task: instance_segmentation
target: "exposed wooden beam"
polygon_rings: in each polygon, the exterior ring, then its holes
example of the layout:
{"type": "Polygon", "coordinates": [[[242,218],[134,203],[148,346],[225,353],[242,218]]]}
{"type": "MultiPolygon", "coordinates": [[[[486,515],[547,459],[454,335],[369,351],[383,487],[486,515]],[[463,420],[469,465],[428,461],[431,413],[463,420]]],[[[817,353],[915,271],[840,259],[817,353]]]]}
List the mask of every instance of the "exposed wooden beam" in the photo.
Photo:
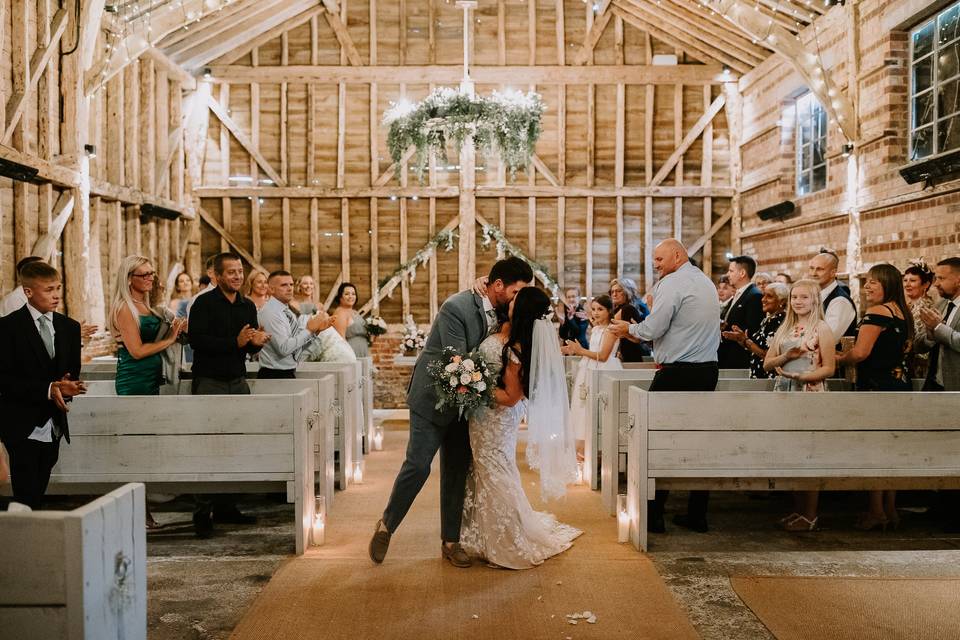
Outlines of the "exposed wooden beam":
{"type": "MultiPolygon", "coordinates": [[[[732,219],[734,210],[730,209],[714,222],[710,229],[701,236],[687,248],[688,256],[693,257],[704,245],[710,239],[725,225],[732,219]]],[[[708,256],[704,256],[704,261],[708,260],[708,256]]]]}
{"type": "MultiPolygon", "coordinates": [[[[587,67],[548,65],[500,66],[471,66],[471,76],[477,84],[501,84],[506,76],[515,84],[673,84],[681,82],[686,85],[714,84],[736,80],[740,75],[733,73],[724,75],[721,64],[682,64],[673,66],[645,65],[595,65],[587,67]]],[[[210,65],[214,80],[220,82],[247,84],[251,82],[276,83],[282,82],[335,84],[341,82],[349,83],[422,84],[425,78],[436,84],[456,84],[462,79],[462,65],[358,66],[313,66],[309,65],[273,66],[210,65]]]]}
{"type": "Polygon", "coordinates": [[[328,23],[333,30],[342,49],[342,50],[352,66],[362,66],[363,63],[344,22],[340,16],[340,10],[336,0],[322,0],[323,4],[326,9],[325,17],[328,23]]]}
{"type": "Polygon", "coordinates": [[[193,24],[183,24],[184,29],[173,32],[175,37],[166,37],[156,45],[172,58],[182,55],[191,50],[196,50],[212,40],[220,38],[234,26],[247,20],[252,17],[262,16],[274,10],[280,5],[280,0],[261,0],[254,2],[235,2],[225,10],[212,15],[207,16],[193,24]]]}
{"type": "Polygon", "coordinates": [[[596,46],[606,29],[614,13],[608,10],[612,0],[604,0],[600,8],[593,24],[586,33],[585,39],[583,44],[573,61],[574,65],[585,65],[596,46]]]}
{"type": "Polygon", "coordinates": [[[416,148],[412,146],[405,151],[399,163],[393,163],[374,183],[373,187],[381,187],[387,184],[396,174],[397,170],[401,167],[406,165],[416,152],[416,148]]]}
{"type": "Polygon", "coordinates": [[[202,221],[206,223],[255,269],[269,273],[269,271],[261,264],[228,232],[202,207],[198,207],[199,214],[202,221]]]}
{"type": "Polygon", "coordinates": [[[146,50],[143,55],[148,58],[153,60],[159,70],[163,70],[167,72],[171,80],[179,81],[184,89],[193,91],[196,87],[196,78],[189,73],[185,69],[170,58],[162,51],[155,47],[151,47],[146,50]]]}
{"type": "Polygon", "coordinates": [[[713,102],[693,127],[687,134],[668,159],[653,178],[649,186],[655,186],[659,185],[675,166],[679,160],[691,145],[702,133],[707,124],[711,122],[718,112],[722,109],[725,102],[725,97],[722,93],[713,102]]]}
{"type": "MultiPolygon", "coordinates": [[[[279,187],[261,186],[208,186],[194,189],[194,195],[203,198],[229,197],[234,198],[290,198],[294,199],[317,198],[323,199],[408,197],[429,198],[457,198],[460,190],[456,185],[438,186],[412,186],[404,187],[396,186],[348,187],[343,188],[296,186],[279,187]]],[[[611,198],[619,196],[627,198],[648,197],[672,198],[676,197],[695,198],[709,197],[722,198],[731,197],[735,190],[728,186],[716,186],[706,187],[697,185],[671,186],[629,186],[619,187],[608,185],[590,187],[574,186],[533,185],[519,183],[511,185],[479,185],[476,189],[477,197],[484,198],[566,197],[571,198],[586,197],[611,198]]]]}
{"type": "Polygon", "coordinates": [[[294,18],[276,26],[271,29],[227,52],[215,60],[216,64],[230,65],[240,58],[250,53],[252,49],[257,48],[308,22],[325,11],[323,5],[319,5],[303,12],[294,18]]]}
{"type": "Polygon", "coordinates": [[[15,92],[6,104],[6,126],[3,137],[3,143],[8,144],[18,123],[25,110],[31,94],[35,91],[41,76],[58,47],[67,25],[68,15],[66,9],[60,9],[54,16],[51,25],[51,39],[49,44],[38,46],[31,59],[28,69],[28,78],[22,91],[15,92]]]}
{"type": "Polygon", "coordinates": [[[208,103],[210,110],[216,115],[219,120],[250,155],[256,160],[258,165],[269,175],[276,185],[281,186],[286,186],[286,183],[280,175],[264,157],[247,136],[230,116],[222,105],[215,99],[211,96],[208,96],[208,103]]]}
{"type": "Polygon", "coordinates": [[[550,169],[535,152],[532,157],[532,164],[547,180],[553,187],[560,187],[560,182],[550,169]]]}
{"type": "Polygon", "coordinates": [[[37,240],[32,249],[32,254],[48,260],[52,258],[54,254],[65,227],[73,210],[74,198],[72,191],[67,190],[61,192],[51,213],[51,222],[49,230],[37,240]]]}

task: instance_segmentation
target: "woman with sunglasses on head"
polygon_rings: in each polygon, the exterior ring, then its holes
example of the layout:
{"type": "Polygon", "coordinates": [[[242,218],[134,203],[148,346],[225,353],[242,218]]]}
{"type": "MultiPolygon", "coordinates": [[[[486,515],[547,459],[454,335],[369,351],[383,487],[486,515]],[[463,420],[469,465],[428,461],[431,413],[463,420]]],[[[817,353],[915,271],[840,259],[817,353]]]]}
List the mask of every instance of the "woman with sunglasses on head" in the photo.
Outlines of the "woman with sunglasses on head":
{"type": "MultiPolygon", "coordinates": [[[[156,300],[156,273],[149,260],[141,256],[128,256],[123,261],[112,292],[110,310],[107,321],[108,327],[118,345],[115,387],[117,395],[159,395],[160,387],[163,382],[163,352],[175,343],[186,326],[186,318],[175,318],[167,324],[167,316],[150,305],[156,300]]],[[[147,528],[151,530],[160,528],[147,508],[146,514],[147,528]]]]}

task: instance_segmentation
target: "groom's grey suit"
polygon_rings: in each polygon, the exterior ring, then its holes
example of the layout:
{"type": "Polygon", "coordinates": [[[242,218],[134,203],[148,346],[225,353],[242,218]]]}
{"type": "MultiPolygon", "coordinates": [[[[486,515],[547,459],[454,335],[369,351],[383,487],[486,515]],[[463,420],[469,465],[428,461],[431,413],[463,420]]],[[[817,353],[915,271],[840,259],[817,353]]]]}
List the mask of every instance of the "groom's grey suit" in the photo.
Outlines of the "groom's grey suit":
{"type": "Polygon", "coordinates": [[[435,407],[437,399],[427,368],[429,363],[442,358],[445,347],[452,347],[461,352],[471,351],[477,348],[488,334],[489,330],[481,296],[467,291],[456,294],[445,301],[438,313],[424,347],[416,363],[408,390],[407,403],[410,410],[410,435],[405,460],[397,477],[383,517],[383,524],[392,534],[397,529],[429,475],[431,464],[439,449],[441,456],[441,536],[444,542],[459,542],[466,480],[471,457],[467,420],[458,420],[456,410],[438,411],[435,407]]]}

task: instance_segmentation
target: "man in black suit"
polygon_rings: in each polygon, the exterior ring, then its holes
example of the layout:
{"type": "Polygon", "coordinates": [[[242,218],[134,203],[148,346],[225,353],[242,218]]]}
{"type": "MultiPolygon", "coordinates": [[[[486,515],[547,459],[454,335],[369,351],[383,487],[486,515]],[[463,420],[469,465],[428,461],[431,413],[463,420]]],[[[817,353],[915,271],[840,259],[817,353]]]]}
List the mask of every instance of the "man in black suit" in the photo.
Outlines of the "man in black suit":
{"type": "Polygon", "coordinates": [[[58,271],[46,263],[38,261],[25,265],[19,274],[28,303],[0,320],[0,408],[4,417],[0,431],[0,436],[9,454],[13,500],[35,509],[39,508],[48,483],[51,471],[58,459],[60,438],[70,441],[67,419],[68,403],[74,396],[85,393],[86,387],[79,379],[81,360],[81,328],[78,322],[55,312],[61,301],[62,285],[58,271]]]}
{"type": "MultiPolygon", "coordinates": [[[[758,329],[764,317],[761,300],[762,293],[751,281],[756,270],[756,261],[748,256],[738,256],[730,259],[727,275],[730,284],[736,291],[722,319],[722,330],[725,332],[736,327],[749,334],[758,329]]],[[[751,354],[738,343],[728,338],[727,333],[722,333],[723,338],[718,351],[719,368],[740,369],[749,369],[751,354]]]]}

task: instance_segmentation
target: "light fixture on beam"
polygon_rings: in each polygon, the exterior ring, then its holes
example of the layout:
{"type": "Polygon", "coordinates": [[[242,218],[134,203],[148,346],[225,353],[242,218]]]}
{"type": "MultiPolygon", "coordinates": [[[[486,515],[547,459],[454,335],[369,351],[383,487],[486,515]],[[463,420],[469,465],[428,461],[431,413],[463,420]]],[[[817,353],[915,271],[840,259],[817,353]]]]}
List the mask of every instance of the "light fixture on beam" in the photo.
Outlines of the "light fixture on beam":
{"type": "Polygon", "coordinates": [[[84,150],[87,156],[91,159],[97,158],[96,146],[92,144],[84,144],[84,150]]]}
{"type": "Polygon", "coordinates": [[[203,70],[203,74],[202,75],[203,79],[208,81],[212,79],[212,71],[209,67],[205,67],[203,70]]]}
{"type": "Polygon", "coordinates": [[[854,144],[849,142],[842,145],[842,156],[847,159],[852,153],[854,149],[854,144]]]}

